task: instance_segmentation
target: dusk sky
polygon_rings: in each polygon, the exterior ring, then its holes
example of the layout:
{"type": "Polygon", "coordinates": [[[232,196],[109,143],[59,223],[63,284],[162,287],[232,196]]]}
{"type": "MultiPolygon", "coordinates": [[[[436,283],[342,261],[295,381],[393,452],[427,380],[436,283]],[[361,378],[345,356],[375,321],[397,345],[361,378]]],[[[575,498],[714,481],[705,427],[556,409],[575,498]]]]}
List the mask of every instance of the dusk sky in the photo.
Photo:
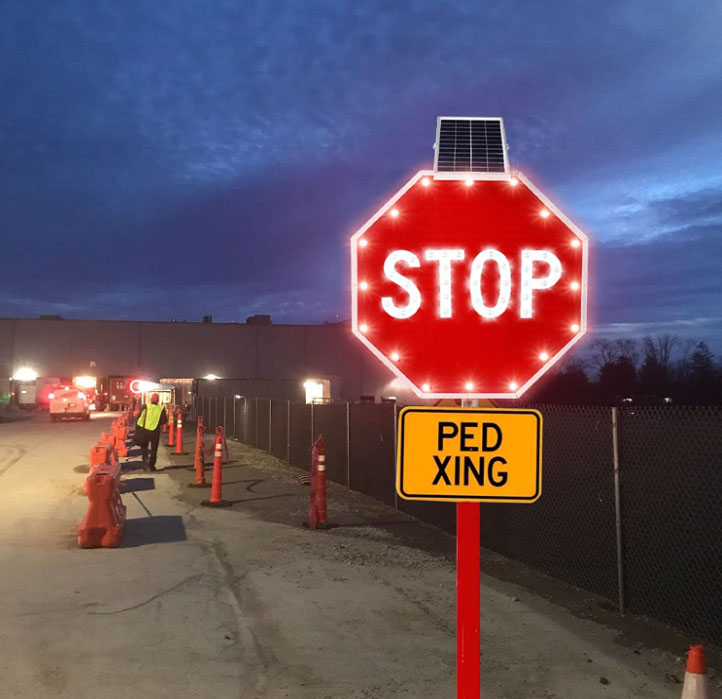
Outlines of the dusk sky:
{"type": "Polygon", "coordinates": [[[0,145],[1,316],[33,317],[44,313],[76,318],[187,320],[243,321],[253,313],[271,313],[274,322],[320,322],[350,317],[348,239],[358,226],[420,167],[431,167],[437,115],[501,116],[505,119],[511,162],[537,182],[592,239],[591,322],[598,333],[626,335],[667,332],[708,340],[714,352],[722,351],[722,8],[718,0],[633,2],[328,1],[125,0],[121,2],[4,0],[0,9],[0,145]]]}

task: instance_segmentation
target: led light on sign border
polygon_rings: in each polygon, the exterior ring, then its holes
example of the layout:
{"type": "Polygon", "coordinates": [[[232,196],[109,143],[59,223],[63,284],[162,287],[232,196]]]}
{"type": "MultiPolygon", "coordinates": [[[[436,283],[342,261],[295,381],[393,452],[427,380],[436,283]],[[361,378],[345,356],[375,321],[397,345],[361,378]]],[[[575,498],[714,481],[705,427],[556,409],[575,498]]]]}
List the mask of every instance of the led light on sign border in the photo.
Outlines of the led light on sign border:
{"type": "Polygon", "coordinates": [[[547,361],[549,358],[549,356],[547,352],[542,352],[541,354],[540,352],[539,359],[542,361],[547,361]]]}
{"type": "Polygon", "coordinates": [[[429,384],[428,383],[424,383],[422,386],[422,391],[425,392],[429,392],[431,388],[429,384]]]}
{"type": "Polygon", "coordinates": [[[400,360],[400,356],[398,352],[392,352],[390,356],[393,361],[398,361],[400,360]]]}
{"type": "Polygon", "coordinates": [[[512,391],[517,391],[515,390],[519,387],[518,386],[517,382],[513,381],[509,383],[509,389],[512,391]]]}
{"type": "Polygon", "coordinates": [[[366,247],[368,243],[369,242],[365,239],[363,238],[359,240],[359,244],[358,242],[359,247],[366,247]]]}
{"type": "Polygon", "coordinates": [[[474,182],[475,181],[471,178],[467,178],[465,181],[466,186],[469,187],[473,186],[474,182]]]}
{"type": "Polygon", "coordinates": [[[580,329],[580,328],[579,324],[575,324],[577,323],[571,325],[571,331],[575,333],[579,331],[580,329]]]}
{"type": "Polygon", "coordinates": [[[393,208],[392,210],[391,208],[390,214],[392,218],[397,218],[399,215],[399,210],[395,208],[393,208]]]}
{"type": "Polygon", "coordinates": [[[540,211],[540,216],[544,218],[548,218],[550,215],[550,213],[548,209],[545,208],[540,211]]]}
{"type": "Polygon", "coordinates": [[[577,238],[573,238],[571,243],[572,247],[579,248],[581,244],[580,240],[577,238]]]}
{"type": "Polygon", "coordinates": [[[423,177],[425,178],[422,178],[421,182],[424,187],[426,187],[430,186],[431,182],[429,178],[427,177],[423,177]]]}
{"type": "Polygon", "coordinates": [[[467,381],[465,384],[465,389],[468,391],[470,391],[474,389],[474,385],[471,381],[467,381]]]}
{"type": "Polygon", "coordinates": [[[516,186],[519,184],[519,180],[515,177],[512,177],[509,181],[510,185],[515,187],[516,186]]]}
{"type": "Polygon", "coordinates": [[[573,282],[572,282],[570,286],[572,290],[578,290],[580,287],[579,283],[575,281],[573,282]]]}
{"type": "Polygon", "coordinates": [[[364,323],[362,323],[359,327],[360,332],[364,334],[368,331],[368,325],[364,323]]]}
{"type": "Polygon", "coordinates": [[[364,291],[368,289],[368,283],[365,281],[363,281],[359,283],[359,288],[364,291]]]}

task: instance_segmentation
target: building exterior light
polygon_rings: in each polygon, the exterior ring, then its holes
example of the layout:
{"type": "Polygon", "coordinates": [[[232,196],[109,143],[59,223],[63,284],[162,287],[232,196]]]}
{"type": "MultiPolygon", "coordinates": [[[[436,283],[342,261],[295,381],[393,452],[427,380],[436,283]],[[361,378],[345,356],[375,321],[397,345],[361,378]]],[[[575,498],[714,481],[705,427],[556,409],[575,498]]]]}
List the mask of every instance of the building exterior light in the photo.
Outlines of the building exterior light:
{"type": "Polygon", "coordinates": [[[203,377],[205,380],[209,380],[211,381],[215,380],[219,378],[217,375],[210,373],[203,377]]]}
{"type": "Polygon", "coordinates": [[[36,371],[27,367],[23,367],[14,372],[12,379],[16,381],[35,381],[38,375],[36,371]]]}

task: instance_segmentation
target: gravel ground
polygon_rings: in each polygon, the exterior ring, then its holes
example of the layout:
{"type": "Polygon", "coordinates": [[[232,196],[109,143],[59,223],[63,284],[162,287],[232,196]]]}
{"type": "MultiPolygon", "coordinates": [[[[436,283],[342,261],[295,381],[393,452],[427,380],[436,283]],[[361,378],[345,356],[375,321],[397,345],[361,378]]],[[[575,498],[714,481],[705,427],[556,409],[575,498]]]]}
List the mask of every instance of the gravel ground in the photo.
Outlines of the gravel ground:
{"type": "MultiPolygon", "coordinates": [[[[328,668],[302,651],[305,683],[296,674],[281,672],[291,690],[283,697],[432,697],[454,695],[455,651],[455,542],[452,536],[364,495],[333,483],[328,483],[328,519],[339,526],[330,530],[311,532],[302,526],[307,521],[309,488],[299,480],[307,474],[264,452],[230,441],[230,462],[224,466],[223,497],[234,504],[225,511],[212,510],[214,521],[235,529],[237,539],[223,553],[235,577],[239,559],[244,559],[242,598],[251,591],[255,603],[267,612],[274,607],[284,615],[276,620],[275,643],[284,648],[317,644],[335,657],[328,668]],[[309,621],[306,614],[321,603],[324,618],[309,621]],[[383,680],[374,684],[367,673],[378,674],[383,680]]],[[[482,557],[482,686],[489,697],[678,697],[687,639],[638,618],[621,619],[605,601],[561,583],[486,550],[482,557]]],[[[172,457],[171,476],[181,486],[177,497],[189,506],[192,518],[210,511],[196,507],[209,493],[185,487],[192,481],[191,457],[172,457]]]]}

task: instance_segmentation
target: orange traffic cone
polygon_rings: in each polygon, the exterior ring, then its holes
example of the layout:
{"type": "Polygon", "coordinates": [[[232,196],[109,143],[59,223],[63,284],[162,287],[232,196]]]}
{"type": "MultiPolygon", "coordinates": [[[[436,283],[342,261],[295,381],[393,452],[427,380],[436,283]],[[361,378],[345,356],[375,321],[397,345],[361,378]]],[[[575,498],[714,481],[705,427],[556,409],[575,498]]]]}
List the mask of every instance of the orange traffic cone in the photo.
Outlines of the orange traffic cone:
{"type": "Polygon", "coordinates": [[[709,691],[707,669],[703,647],[700,645],[692,645],[689,650],[685,676],[681,699],[709,699],[709,691]]]}
{"type": "Polygon", "coordinates": [[[195,471],[195,482],[188,484],[188,487],[210,487],[206,481],[205,476],[204,452],[205,448],[203,417],[198,417],[197,434],[195,449],[194,467],[195,471]]]}
{"type": "Polygon", "coordinates": [[[184,454],[183,449],[183,425],[182,412],[179,410],[177,414],[177,418],[175,440],[175,453],[179,455],[184,454]]]}
{"type": "Polygon", "coordinates": [[[169,426],[167,446],[172,448],[175,444],[175,414],[172,409],[169,413],[168,420],[169,426]]]}
{"type": "Polygon", "coordinates": [[[212,480],[211,496],[209,501],[202,501],[200,505],[210,507],[226,507],[232,505],[232,502],[222,499],[222,474],[223,452],[224,434],[223,427],[218,426],[216,432],[216,438],[214,448],[214,456],[212,480]]]}

